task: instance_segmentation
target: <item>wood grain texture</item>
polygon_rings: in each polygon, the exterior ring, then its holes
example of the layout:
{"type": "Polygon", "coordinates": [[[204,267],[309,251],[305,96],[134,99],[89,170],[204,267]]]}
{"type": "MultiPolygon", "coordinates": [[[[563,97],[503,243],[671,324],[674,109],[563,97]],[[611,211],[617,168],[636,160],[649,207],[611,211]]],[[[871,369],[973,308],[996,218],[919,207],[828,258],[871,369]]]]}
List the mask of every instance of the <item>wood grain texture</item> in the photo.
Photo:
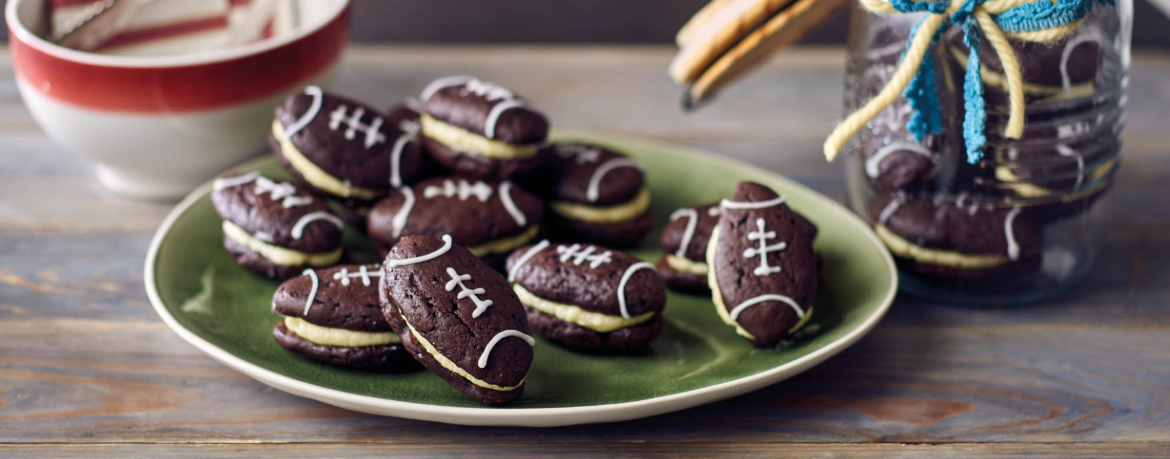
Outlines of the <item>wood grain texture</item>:
{"type": "MultiPolygon", "coordinates": [[[[595,457],[599,455],[789,457],[1020,457],[1165,457],[1170,449],[1170,211],[1170,157],[1164,154],[1170,142],[1170,55],[1139,55],[1135,58],[1123,165],[1112,198],[1116,210],[1102,255],[1089,278],[1063,298],[1019,310],[962,309],[901,297],[878,328],[850,350],[795,378],[739,398],[640,421],[550,429],[472,428],[362,415],[276,392],[214,362],[172,334],[152,312],[142,287],[142,264],[149,238],[169,206],[124,202],[101,191],[82,159],[61,150],[41,134],[20,103],[6,58],[0,64],[0,457],[258,456],[439,457],[466,455],[595,457]]],[[[841,50],[805,49],[790,53],[726,93],[719,102],[692,115],[678,109],[679,92],[664,75],[671,54],[667,48],[392,48],[357,48],[345,59],[337,88],[382,107],[414,91],[436,75],[471,72],[513,86],[546,110],[559,128],[602,130],[688,144],[762,165],[842,200],[845,188],[837,165],[823,163],[818,154],[821,138],[840,115],[841,50]]]]}
{"type": "Polygon", "coordinates": [[[969,444],[913,445],[902,444],[850,445],[815,443],[784,444],[750,443],[731,445],[687,445],[684,451],[672,443],[644,443],[618,442],[602,445],[595,443],[569,443],[556,447],[542,446],[524,442],[512,442],[492,446],[490,450],[469,444],[438,448],[428,444],[347,443],[341,444],[297,444],[293,446],[265,444],[202,444],[38,445],[0,446],[0,452],[13,459],[50,456],[63,459],[80,458],[122,458],[130,456],[161,458],[198,457],[207,459],[269,457],[327,457],[341,459],[380,458],[416,458],[481,457],[493,451],[515,458],[541,458],[554,456],[567,459],[608,457],[681,458],[700,458],[720,455],[741,458],[774,458],[780,456],[791,459],[896,457],[910,459],[933,459],[941,457],[961,457],[975,459],[994,459],[1023,456],[1044,459],[1112,458],[1164,458],[1169,444],[1095,443],[1072,446],[1044,444],[969,444]]]}

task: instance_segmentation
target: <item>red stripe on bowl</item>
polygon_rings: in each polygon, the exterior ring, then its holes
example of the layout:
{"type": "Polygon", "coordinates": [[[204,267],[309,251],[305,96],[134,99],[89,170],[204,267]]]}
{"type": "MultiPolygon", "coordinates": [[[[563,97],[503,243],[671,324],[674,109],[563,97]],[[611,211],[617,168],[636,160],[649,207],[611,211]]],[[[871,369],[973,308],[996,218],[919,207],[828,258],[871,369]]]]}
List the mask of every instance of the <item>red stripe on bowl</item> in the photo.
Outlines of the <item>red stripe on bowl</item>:
{"type": "Polygon", "coordinates": [[[71,61],[45,53],[24,42],[11,29],[9,33],[11,53],[16,73],[35,89],[54,99],[71,104],[100,110],[145,113],[168,113],[202,111],[228,106],[276,95],[321,73],[337,62],[348,41],[350,9],[347,5],[345,11],[316,31],[279,47],[229,60],[186,66],[160,67],[116,67],[71,61]]]}
{"type": "Polygon", "coordinates": [[[68,7],[80,5],[86,5],[96,3],[101,0],[49,0],[49,5],[55,8],[60,7],[68,7]]]}
{"type": "Polygon", "coordinates": [[[136,44],[148,41],[179,36],[211,30],[227,28],[228,22],[226,16],[212,17],[185,21],[126,31],[118,34],[102,45],[102,49],[136,44]]]}

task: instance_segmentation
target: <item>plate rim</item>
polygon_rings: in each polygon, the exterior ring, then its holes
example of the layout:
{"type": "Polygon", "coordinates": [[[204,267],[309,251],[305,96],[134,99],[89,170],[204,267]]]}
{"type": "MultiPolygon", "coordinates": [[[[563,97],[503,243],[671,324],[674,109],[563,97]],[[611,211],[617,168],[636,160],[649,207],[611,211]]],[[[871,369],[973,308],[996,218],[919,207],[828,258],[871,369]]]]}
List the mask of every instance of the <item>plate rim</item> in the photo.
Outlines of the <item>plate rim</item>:
{"type": "MultiPolygon", "coordinates": [[[[587,131],[557,131],[555,138],[630,144],[671,154],[717,162],[739,169],[761,171],[793,188],[801,189],[815,202],[839,214],[862,231],[879,250],[886,263],[892,282],[876,311],[851,332],[804,356],[762,372],[725,382],[673,394],[619,403],[570,407],[521,408],[457,407],[385,399],[318,386],[255,365],[217,346],[184,327],[167,309],[158,291],[155,275],[158,254],[171,229],[192,205],[211,190],[213,178],[191,192],[170,211],[151,239],[144,265],[144,285],[152,307],[169,328],[187,342],[217,361],[262,383],[287,393],[352,410],[371,414],[463,425],[549,427],[630,420],[671,412],[741,395],[778,382],[805,371],[851,346],[874,328],[887,312],[897,294],[899,281],[893,258],[869,226],[850,210],[827,196],[780,174],[734,158],[719,156],[697,148],[660,141],[587,131]]],[[[273,161],[270,156],[265,155],[244,162],[229,169],[251,169],[273,161]]]]}

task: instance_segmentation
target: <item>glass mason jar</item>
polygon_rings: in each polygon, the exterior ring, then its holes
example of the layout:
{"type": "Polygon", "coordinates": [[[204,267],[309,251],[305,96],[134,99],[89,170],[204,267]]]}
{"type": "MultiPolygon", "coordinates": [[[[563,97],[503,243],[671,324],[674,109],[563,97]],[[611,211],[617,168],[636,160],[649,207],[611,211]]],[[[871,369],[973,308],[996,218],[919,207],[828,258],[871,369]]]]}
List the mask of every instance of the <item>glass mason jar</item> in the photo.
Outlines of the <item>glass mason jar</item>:
{"type": "MultiPolygon", "coordinates": [[[[1010,40],[1024,75],[1025,128],[1020,140],[1003,137],[1008,111],[1004,72],[994,51],[984,39],[980,54],[986,114],[984,159],[968,164],[963,140],[963,85],[968,53],[960,26],[944,30],[929,51],[934,64],[934,80],[942,116],[942,133],[918,140],[905,128],[913,112],[903,96],[860,130],[845,147],[845,169],[851,207],[869,221],[898,261],[902,291],[933,300],[972,304],[1016,304],[1038,301],[1063,292],[1086,276],[1101,246],[1108,213],[1107,194],[1118,167],[1130,57],[1132,0],[1117,0],[1116,5],[1096,5],[1078,28],[1053,44],[1010,40]]],[[[893,75],[912,29],[925,13],[876,15],[856,6],[853,11],[845,87],[845,111],[851,113],[875,96],[893,75]]]]}

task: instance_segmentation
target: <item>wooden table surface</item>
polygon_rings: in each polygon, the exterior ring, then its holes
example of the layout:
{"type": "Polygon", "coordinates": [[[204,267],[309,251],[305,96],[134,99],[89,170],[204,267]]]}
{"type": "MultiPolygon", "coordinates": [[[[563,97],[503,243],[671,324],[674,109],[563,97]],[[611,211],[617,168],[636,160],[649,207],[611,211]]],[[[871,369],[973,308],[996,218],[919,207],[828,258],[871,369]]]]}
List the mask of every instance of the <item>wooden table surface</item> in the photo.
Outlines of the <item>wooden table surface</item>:
{"type": "MultiPolygon", "coordinates": [[[[802,375],[744,396],[680,412],[624,423],[545,429],[464,427],[358,414],[282,393],[217,364],[172,333],[152,311],[143,288],[143,260],[150,237],[170,206],[125,202],[102,191],[86,163],[48,140],[21,105],[7,54],[0,50],[0,340],[0,457],[35,455],[102,457],[197,455],[205,457],[302,455],[341,457],[551,456],[592,457],[610,454],[704,456],[726,451],[740,457],[1013,456],[1031,454],[1043,457],[1170,456],[1170,155],[1170,55],[1137,54],[1133,61],[1123,165],[1112,195],[1115,212],[1099,262],[1085,281],[1060,299],[1021,309],[967,309],[899,298],[883,322],[857,345],[802,375]]],[[[358,47],[341,64],[338,90],[381,106],[419,90],[431,77],[470,72],[518,89],[545,110],[557,127],[593,129],[692,145],[745,160],[793,178],[835,198],[845,198],[840,166],[823,162],[818,146],[839,116],[844,53],[839,49],[803,49],[787,54],[697,114],[682,114],[678,91],[664,74],[672,50],[659,47],[580,48],[358,47]]]]}

